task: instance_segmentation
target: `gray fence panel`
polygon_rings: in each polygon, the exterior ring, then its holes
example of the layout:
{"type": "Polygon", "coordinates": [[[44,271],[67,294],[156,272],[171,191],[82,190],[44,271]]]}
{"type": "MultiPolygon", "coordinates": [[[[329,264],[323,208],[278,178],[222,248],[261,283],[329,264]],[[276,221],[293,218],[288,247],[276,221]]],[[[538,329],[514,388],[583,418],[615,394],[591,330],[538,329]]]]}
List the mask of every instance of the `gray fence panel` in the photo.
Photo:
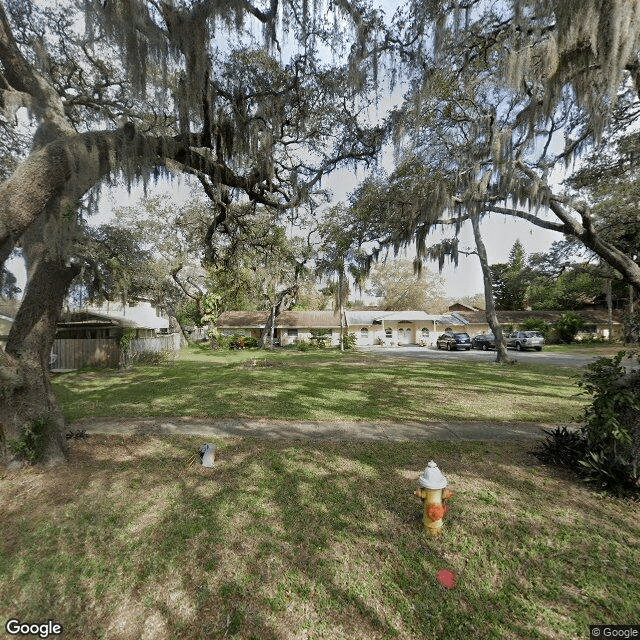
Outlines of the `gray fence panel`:
{"type": "Polygon", "coordinates": [[[119,347],[116,339],[103,338],[101,339],[55,339],[52,350],[51,369],[55,370],[59,369],[68,370],[78,369],[84,366],[118,366],[119,358],[119,347]]]}

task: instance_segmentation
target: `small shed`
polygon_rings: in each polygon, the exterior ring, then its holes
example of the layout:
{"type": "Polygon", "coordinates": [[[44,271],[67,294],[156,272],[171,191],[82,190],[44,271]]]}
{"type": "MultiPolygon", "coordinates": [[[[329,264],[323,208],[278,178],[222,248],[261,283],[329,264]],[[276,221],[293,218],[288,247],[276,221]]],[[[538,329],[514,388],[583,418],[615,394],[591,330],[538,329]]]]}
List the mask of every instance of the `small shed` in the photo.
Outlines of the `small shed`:
{"type": "Polygon", "coordinates": [[[131,351],[135,353],[164,351],[162,350],[178,351],[180,344],[180,335],[169,333],[169,321],[160,314],[147,302],[142,302],[135,305],[127,305],[108,303],[99,307],[88,307],[72,310],[66,309],[59,320],[51,357],[51,371],[64,371],[73,370],[86,366],[118,366],[120,359],[120,339],[126,329],[131,331],[131,351]]]}

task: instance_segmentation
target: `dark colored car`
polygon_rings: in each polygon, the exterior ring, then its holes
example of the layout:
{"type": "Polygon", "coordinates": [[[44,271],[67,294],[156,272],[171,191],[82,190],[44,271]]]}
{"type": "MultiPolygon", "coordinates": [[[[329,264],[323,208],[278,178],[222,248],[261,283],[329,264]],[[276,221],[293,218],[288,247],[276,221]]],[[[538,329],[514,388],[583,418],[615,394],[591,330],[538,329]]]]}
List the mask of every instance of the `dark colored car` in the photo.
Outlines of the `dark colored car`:
{"type": "Polygon", "coordinates": [[[541,351],[544,345],[544,337],[539,331],[516,331],[509,335],[506,340],[506,346],[509,347],[514,348],[518,351],[529,349],[534,349],[537,351],[541,351]]]}
{"type": "Polygon", "coordinates": [[[444,348],[448,350],[458,350],[462,349],[469,350],[471,349],[471,341],[469,335],[466,333],[445,333],[439,336],[436,341],[436,345],[438,349],[444,348]]]}
{"type": "Polygon", "coordinates": [[[485,351],[489,349],[495,349],[496,347],[495,336],[492,334],[479,334],[474,336],[471,342],[472,349],[481,349],[485,351]]]}

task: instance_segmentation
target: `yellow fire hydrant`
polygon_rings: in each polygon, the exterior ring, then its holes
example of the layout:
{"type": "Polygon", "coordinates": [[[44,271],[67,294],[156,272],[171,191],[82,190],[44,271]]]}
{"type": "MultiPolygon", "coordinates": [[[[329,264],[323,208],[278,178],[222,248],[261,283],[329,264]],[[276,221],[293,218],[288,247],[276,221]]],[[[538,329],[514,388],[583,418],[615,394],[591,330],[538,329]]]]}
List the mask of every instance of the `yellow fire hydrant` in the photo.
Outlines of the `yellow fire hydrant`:
{"type": "Polygon", "coordinates": [[[443,516],[448,508],[443,504],[443,500],[450,498],[452,494],[447,488],[447,480],[432,459],[428,464],[423,473],[419,478],[420,487],[413,493],[424,501],[424,523],[428,530],[432,534],[439,534],[443,525],[443,516]]]}

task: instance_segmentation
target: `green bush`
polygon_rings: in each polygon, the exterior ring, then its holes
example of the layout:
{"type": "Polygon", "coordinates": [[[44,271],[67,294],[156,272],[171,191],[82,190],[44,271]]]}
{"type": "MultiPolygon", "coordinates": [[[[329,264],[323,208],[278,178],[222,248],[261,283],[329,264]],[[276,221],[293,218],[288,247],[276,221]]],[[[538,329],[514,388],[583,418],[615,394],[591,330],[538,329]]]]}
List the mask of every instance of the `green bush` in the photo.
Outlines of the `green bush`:
{"type": "Polygon", "coordinates": [[[138,365],[163,365],[168,363],[174,359],[174,353],[167,349],[159,351],[149,351],[135,352],[131,357],[131,362],[138,365]]]}
{"type": "Polygon", "coordinates": [[[555,324],[554,327],[558,334],[560,340],[565,343],[571,343],[574,339],[576,334],[585,327],[584,319],[572,312],[567,312],[562,314],[555,324]]]}
{"type": "Polygon", "coordinates": [[[310,342],[303,340],[298,340],[295,344],[297,350],[303,352],[307,352],[313,349],[314,347],[310,342]]]}
{"type": "Polygon", "coordinates": [[[234,334],[230,336],[226,336],[222,334],[217,333],[210,336],[210,345],[212,350],[223,349],[242,349],[251,346],[258,346],[257,340],[238,334],[234,334]],[[247,344],[248,341],[253,341],[251,345],[247,344]]]}
{"type": "Polygon", "coordinates": [[[353,333],[348,333],[350,334],[345,334],[343,338],[343,343],[344,349],[354,349],[356,345],[357,339],[355,334],[353,333]]]}
{"type": "Polygon", "coordinates": [[[523,324],[523,330],[530,331],[539,331],[544,337],[546,341],[551,332],[552,328],[549,324],[542,320],[537,318],[527,318],[523,324]]]}
{"type": "Polygon", "coordinates": [[[244,336],[237,334],[231,336],[228,347],[230,349],[244,349],[245,347],[244,336]]]}
{"type": "Polygon", "coordinates": [[[244,337],[244,347],[247,348],[258,348],[259,346],[259,342],[257,338],[251,337],[244,337]]]}
{"type": "Polygon", "coordinates": [[[18,459],[27,461],[32,464],[41,460],[46,448],[47,438],[53,427],[51,419],[47,416],[33,419],[30,424],[22,428],[19,438],[7,440],[7,445],[9,449],[18,459]]]}
{"type": "Polygon", "coordinates": [[[621,363],[624,358],[631,359],[635,353],[622,351],[612,358],[601,358],[589,365],[578,384],[593,399],[582,414],[583,425],[578,432],[569,432],[565,429],[547,433],[547,439],[534,454],[541,460],[569,468],[585,480],[596,484],[616,494],[640,497],[640,370],[627,371],[621,363]]]}
{"type": "Polygon", "coordinates": [[[331,330],[323,329],[316,330],[311,330],[311,335],[310,339],[311,343],[320,348],[326,348],[328,340],[330,346],[331,343],[331,330]]]}

